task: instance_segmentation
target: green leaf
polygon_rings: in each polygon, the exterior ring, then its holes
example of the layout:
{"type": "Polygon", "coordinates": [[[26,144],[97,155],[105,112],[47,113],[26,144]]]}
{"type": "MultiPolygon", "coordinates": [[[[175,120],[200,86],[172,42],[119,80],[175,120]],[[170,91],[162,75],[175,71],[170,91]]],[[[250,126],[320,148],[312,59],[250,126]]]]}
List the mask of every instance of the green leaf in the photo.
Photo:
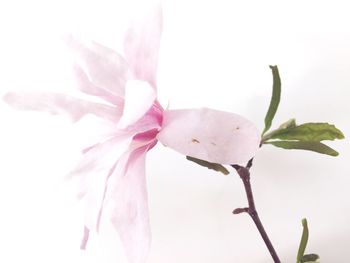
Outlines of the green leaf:
{"type": "Polygon", "coordinates": [[[318,258],[319,259],[321,258],[316,254],[308,254],[306,255],[305,255],[302,257],[300,262],[304,263],[313,262],[318,262],[318,258]]]}
{"type": "Polygon", "coordinates": [[[272,124],[273,119],[277,111],[280,100],[281,92],[281,82],[278,69],[277,66],[270,66],[273,76],[273,88],[272,95],[268,111],[265,118],[265,127],[263,131],[262,136],[269,130],[272,124]]]}
{"type": "Polygon", "coordinates": [[[308,221],[304,218],[302,221],[303,230],[301,239],[297,255],[297,263],[301,262],[301,260],[304,255],[308,240],[309,234],[307,222],[308,221]]]}
{"type": "Polygon", "coordinates": [[[326,145],[322,143],[318,142],[297,141],[296,141],[267,141],[269,142],[264,142],[264,144],[270,144],[275,146],[278,147],[286,149],[294,149],[307,150],[317,152],[322,154],[326,154],[332,156],[338,156],[339,154],[338,152],[326,145]]]}
{"type": "Polygon", "coordinates": [[[188,156],[186,156],[186,159],[190,161],[194,162],[199,165],[215,171],[223,173],[224,175],[228,175],[229,173],[229,172],[223,165],[215,163],[213,163],[203,160],[188,156]]]}
{"type": "Polygon", "coordinates": [[[262,137],[262,143],[263,143],[271,138],[276,134],[278,134],[287,129],[296,127],[296,122],[294,118],[292,119],[291,119],[286,122],[281,124],[278,129],[272,131],[268,133],[262,137]]]}
{"type": "Polygon", "coordinates": [[[343,139],[344,137],[343,133],[333,125],[326,123],[306,123],[301,125],[295,126],[290,126],[286,128],[281,128],[270,133],[264,138],[271,139],[291,140],[310,141],[317,142],[325,140],[343,139]]]}
{"type": "Polygon", "coordinates": [[[279,126],[278,130],[292,128],[296,127],[296,120],[293,118],[287,121],[288,122],[283,123],[279,126]]]}

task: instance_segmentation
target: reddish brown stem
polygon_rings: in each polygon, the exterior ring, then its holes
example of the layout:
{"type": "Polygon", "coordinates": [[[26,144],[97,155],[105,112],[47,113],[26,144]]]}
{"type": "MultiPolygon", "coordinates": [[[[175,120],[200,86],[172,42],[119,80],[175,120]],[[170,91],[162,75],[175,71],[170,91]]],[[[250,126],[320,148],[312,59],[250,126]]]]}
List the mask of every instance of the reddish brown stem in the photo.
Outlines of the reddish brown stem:
{"type": "Polygon", "coordinates": [[[233,211],[234,214],[248,213],[254,222],[270,253],[275,263],[279,263],[281,262],[268,236],[265,230],[257,212],[252,191],[250,180],[250,172],[249,170],[252,165],[252,160],[250,160],[245,168],[238,165],[232,165],[233,169],[234,167],[241,178],[244,185],[247,198],[248,202],[248,207],[242,208],[238,208],[233,211]]]}

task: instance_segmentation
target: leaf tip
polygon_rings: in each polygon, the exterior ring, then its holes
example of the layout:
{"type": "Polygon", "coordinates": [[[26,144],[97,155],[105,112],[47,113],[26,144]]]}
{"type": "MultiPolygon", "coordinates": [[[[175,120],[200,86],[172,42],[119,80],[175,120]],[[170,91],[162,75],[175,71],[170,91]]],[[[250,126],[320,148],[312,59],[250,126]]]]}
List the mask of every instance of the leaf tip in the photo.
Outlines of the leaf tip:
{"type": "Polygon", "coordinates": [[[302,225],[303,227],[307,227],[307,220],[308,219],[304,218],[302,220],[302,225]]]}
{"type": "Polygon", "coordinates": [[[335,157],[339,156],[339,152],[338,152],[334,150],[335,151],[331,154],[330,155],[334,157],[335,157]]]}

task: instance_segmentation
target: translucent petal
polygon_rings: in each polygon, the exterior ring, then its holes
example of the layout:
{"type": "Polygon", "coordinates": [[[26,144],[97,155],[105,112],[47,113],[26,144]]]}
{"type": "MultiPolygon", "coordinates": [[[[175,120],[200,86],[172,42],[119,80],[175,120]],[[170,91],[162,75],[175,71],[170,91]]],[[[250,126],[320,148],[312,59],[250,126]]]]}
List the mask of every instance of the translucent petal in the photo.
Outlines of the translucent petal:
{"type": "MultiPolygon", "coordinates": [[[[128,65],[120,55],[114,51],[108,48],[94,42],[82,42],[71,36],[67,36],[66,39],[67,44],[73,51],[73,53],[76,58],[76,62],[83,70],[86,74],[89,80],[95,87],[100,89],[104,96],[124,97],[124,93],[125,83],[129,76],[128,65]]],[[[91,94],[90,86],[85,88],[81,87],[84,92],[91,94]]]]}
{"type": "Polygon", "coordinates": [[[150,232],[146,183],[145,172],[145,161],[147,146],[136,150],[127,155],[119,162],[109,186],[109,194],[106,198],[106,209],[112,223],[115,228],[118,232],[125,249],[125,251],[130,263],[137,263],[146,262],[149,250],[151,237],[150,232]]]}
{"type": "Polygon", "coordinates": [[[150,85],[148,82],[140,81],[136,80],[132,80],[127,82],[126,86],[125,103],[122,116],[119,123],[118,122],[118,127],[125,128],[132,124],[133,124],[146,114],[146,113],[151,107],[153,103],[156,98],[156,94],[154,89],[150,85]]]}
{"type": "Polygon", "coordinates": [[[226,164],[236,164],[245,165],[247,161],[253,157],[259,148],[260,136],[258,131],[254,124],[242,117],[236,114],[205,108],[200,109],[178,110],[168,110],[164,111],[162,128],[157,137],[160,142],[169,147],[185,155],[190,156],[215,163],[226,164]]]}
{"type": "Polygon", "coordinates": [[[69,178],[77,180],[79,190],[79,194],[86,213],[85,224],[85,232],[82,245],[85,249],[90,230],[99,230],[100,224],[105,224],[111,221],[119,234],[121,240],[125,247],[125,250],[130,262],[144,262],[148,254],[150,241],[150,230],[148,214],[147,196],[145,176],[145,158],[147,151],[156,144],[156,138],[157,131],[156,129],[134,135],[125,132],[92,147],[85,153],[84,157],[80,163],[70,175],[69,178]]]}
{"type": "Polygon", "coordinates": [[[148,81],[155,89],[156,85],[156,75],[158,59],[158,55],[162,26],[162,12],[159,5],[156,9],[152,10],[152,14],[148,14],[143,18],[141,18],[132,25],[126,34],[124,42],[125,57],[131,68],[135,78],[141,80],[148,81]]]}
{"type": "Polygon", "coordinates": [[[56,93],[39,93],[35,92],[29,93],[19,93],[11,92],[6,94],[3,98],[4,101],[16,109],[23,110],[27,110],[42,111],[50,113],[54,115],[58,114],[67,116],[74,122],[78,121],[84,116],[88,114],[92,114],[104,119],[106,119],[116,123],[119,121],[121,114],[121,109],[103,104],[90,102],[65,95],[56,93]]]}
{"type": "Polygon", "coordinates": [[[87,94],[101,98],[110,103],[122,109],[124,105],[124,99],[120,97],[114,95],[110,92],[107,90],[102,89],[98,87],[93,83],[90,81],[88,77],[84,71],[80,66],[76,64],[73,68],[73,72],[76,82],[76,84],[77,88],[87,94]]]}
{"type": "Polygon", "coordinates": [[[147,151],[153,147],[156,143],[156,138],[157,130],[153,130],[134,136],[128,151],[120,158],[113,172],[109,178],[103,205],[103,211],[101,214],[101,222],[107,219],[111,221],[118,233],[130,263],[138,263],[145,262],[148,255],[151,240],[149,219],[148,206],[147,190],[145,174],[145,160],[147,151]]]}
{"type": "Polygon", "coordinates": [[[85,213],[85,226],[90,230],[94,231],[98,230],[99,219],[101,211],[101,206],[103,202],[108,178],[114,171],[119,159],[128,149],[132,136],[126,135],[120,135],[109,139],[104,142],[98,143],[85,151],[81,160],[72,172],[66,177],[71,183],[75,183],[77,189],[76,192],[85,213]]]}

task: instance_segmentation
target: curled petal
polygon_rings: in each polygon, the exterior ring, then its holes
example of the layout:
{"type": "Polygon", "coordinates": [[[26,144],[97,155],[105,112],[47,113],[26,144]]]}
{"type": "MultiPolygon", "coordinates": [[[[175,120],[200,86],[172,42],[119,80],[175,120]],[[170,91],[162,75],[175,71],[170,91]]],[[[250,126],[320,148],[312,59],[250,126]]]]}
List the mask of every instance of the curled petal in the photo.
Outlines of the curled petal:
{"type": "Polygon", "coordinates": [[[154,102],[156,98],[156,93],[154,89],[150,85],[148,82],[141,81],[135,80],[131,80],[126,83],[125,106],[124,104],[123,114],[120,121],[118,125],[121,129],[125,128],[133,124],[146,114],[146,112],[150,109],[154,102]]]}
{"type": "Polygon", "coordinates": [[[88,114],[92,114],[104,119],[116,122],[120,119],[121,113],[121,109],[103,104],[90,102],[79,99],[61,94],[55,93],[21,93],[9,92],[2,99],[11,106],[20,110],[25,110],[44,111],[56,115],[64,115],[70,118],[74,122],[78,121],[84,116],[88,114]]]}
{"type": "Polygon", "coordinates": [[[145,115],[140,119],[133,125],[129,127],[128,126],[128,130],[134,130],[140,133],[142,133],[148,131],[155,130],[159,131],[160,130],[163,117],[163,109],[157,100],[154,103],[145,115]]]}
{"type": "MultiPolygon", "coordinates": [[[[118,53],[108,48],[94,42],[83,43],[71,36],[66,38],[67,45],[72,49],[77,61],[76,61],[86,74],[89,80],[96,88],[100,89],[100,93],[106,96],[124,97],[124,93],[125,83],[128,78],[129,74],[127,63],[124,60],[118,53]]],[[[89,94],[97,92],[95,91],[91,92],[91,87],[81,87],[83,91],[89,94]]]]}
{"type": "Polygon", "coordinates": [[[165,145],[185,155],[205,160],[210,162],[224,164],[238,164],[245,165],[247,161],[253,157],[259,148],[260,138],[259,132],[253,123],[238,115],[231,113],[204,108],[200,109],[182,110],[168,110],[164,111],[162,129],[156,138],[165,145]]]}
{"type": "Polygon", "coordinates": [[[126,34],[124,42],[125,57],[131,68],[135,78],[141,80],[148,81],[155,89],[156,85],[156,75],[158,59],[158,53],[160,44],[160,40],[162,28],[162,11],[160,5],[152,11],[152,14],[148,14],[146,17],[135,22],[130,28],[126,34]]]}

